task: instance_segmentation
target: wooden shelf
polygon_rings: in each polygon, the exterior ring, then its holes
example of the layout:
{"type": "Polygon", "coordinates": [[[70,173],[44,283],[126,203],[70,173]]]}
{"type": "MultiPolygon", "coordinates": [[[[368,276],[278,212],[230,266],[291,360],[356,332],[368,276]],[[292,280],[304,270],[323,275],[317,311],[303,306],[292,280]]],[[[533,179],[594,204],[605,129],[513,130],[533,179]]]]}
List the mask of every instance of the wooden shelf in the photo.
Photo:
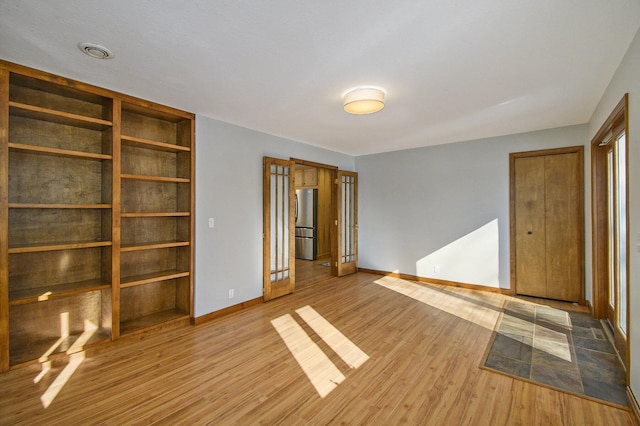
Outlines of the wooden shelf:
{"type": "Polygon", "coordinates": [[[158,150],[170,152],[188,152],[191,150],[190,147],[172,144],[145,139],[122,135],[121,140],[122,144],[126,145],[158,150]]]}
{"type": "Polygon", "coordinates": [[[167,183],[189,183],[191,179],[185,178],[170,177],[156,176],[142,175],[126,174],[121,174],[121,178],[129,180],[145,181],[167,183]]]}
{"type": "Polygon", "coordinates": [[[10,290],[9,295],[10,305],[16,305],[30,303],[40,302],[55,298],[68,296],[84,292],[95,291],[109,289],[112,285],[102,280],[97,279],[95,280],[89,280],[70,283],[60,284],[42,287],[18,290],[10,290]]]}
{"type": "Polygon", "coordinates": [[[121,322],[120,327],[121,334],[125,334],[146,329],[147,328],[153,327],[163,323],[180,320],[185,320],[189,318],[189,315],[177,309],[171,309],[136,318],[128,321],[121,322]]]}
{"type": "Polygon", "coordinates": [[[112,155],[85,152],[53,148],[40,146],[9,142],[8,146],[11,149],[34,153],[75,158],[101,160],[112,160],[112,155]]]}
{"type": "Polygon", "coordinates": [[[103,130],[112,126],[112,122],[106,120],[58,111],[46,108],[11,101],[9,102],[10,110],[10,114],[38,120],[46,121],[70,126],[79,127],[95,130],[103,130]]]}
{"type": "Polygon", "coordinates": [[[121,252],[127,252],[144,250],[161,249],[166,248],[187,246],[190,245],[190,241],[162,241],[160,242],[153,242],[138,244],[127,244],[121,246],[121,252]]]}
{"type": "Polygon", "coordinates": [[[133,276],[126,277],[122,277],[120,287],[123,288],[146,284],[156,282],[169,280],[188,276],[191,274],[187,271],[168,270],[155,273],[145,274],[133,276]]]}
{"type": "Polygon", "coordinates": [[[93,248],[109,246],[113,245],[111,241],[90,241],[88,242],[75,242],[44,245],[38,244],[18,246],[19,247],[9,247],[8,254],[28,253],[61,250],[93,248]]]}
{"type": "Polygon", "coordinates": [[[145,212],[128,212],[126,213],[121,213],[121,218],[142,218],[165,217],[189,217],[191,212],[153,212],[149,213],[145,212]]]}
{"type": "Polygon", "coordinates": [[[111,209],[113,205],[109,204],[50,204],[28,203],[8,203],[8,208],[23,209],[111,209]]]}
{"type": "Polygon", "coordinates": [[[157,119],[175,123],[185,120],[193,120],[193,114],[162,105],[152,104],[146,101],[133,103],[126,101],[122,101],[122,111],[133,113],[157,119]]]}

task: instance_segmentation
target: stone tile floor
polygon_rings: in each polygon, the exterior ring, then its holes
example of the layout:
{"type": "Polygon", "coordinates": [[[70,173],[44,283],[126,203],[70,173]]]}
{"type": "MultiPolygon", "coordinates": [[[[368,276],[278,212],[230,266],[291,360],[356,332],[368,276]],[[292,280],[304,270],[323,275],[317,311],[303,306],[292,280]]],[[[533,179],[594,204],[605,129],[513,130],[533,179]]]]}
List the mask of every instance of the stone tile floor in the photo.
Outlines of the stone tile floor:
{"type": "Polygon", "coordinates": [[[495,335],[483,365],[487,368],[555,388],[621,405],[628,406],[626,394],[626,374],[619,361],[599,322],[586,313],[564,311],[546,306],[516,301],[507,301],[503,313],[495,330],[495,335]]]}

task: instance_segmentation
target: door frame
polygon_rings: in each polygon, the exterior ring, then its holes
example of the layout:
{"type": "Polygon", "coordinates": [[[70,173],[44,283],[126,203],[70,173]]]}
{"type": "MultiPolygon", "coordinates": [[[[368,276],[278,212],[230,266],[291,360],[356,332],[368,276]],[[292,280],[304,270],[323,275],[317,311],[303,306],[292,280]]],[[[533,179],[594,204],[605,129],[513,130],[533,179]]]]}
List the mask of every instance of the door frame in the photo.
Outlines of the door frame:
{"type": "MultiPolygon", "coordinates": [[[[608,132],[614,132],[616,128],[624,127],[627,151],[626,161],[627,179],[626,192],[627,204],[626,208],[627,256],[630,254],[629,221],[628,207],[629,195],[628,183],[629,179],[629,160],[628,155],[629,139],[628,116],[628,94],[625,94],[602,125],[591,141],[591,167],[592,237],[592,312],[594,317],[598,319],[604,319],[608,317],[608,304],[610,264],[608,217],[608,169],[607,154],[609,150],[605,141],[608,137],[608,132]]],[[[626,352],[619,354],[627,368],[627,383],[629,383],[629,345],[630,310],[629,291],[629,261],[626,262],[627,276],[627,302],[626,306],[627,316],[627,336],[622,348],[626,352]]],[[[617,321],[614,322],[613,327],[617,327],[617,321]]]]}
{"type": "Polygon", "coordinates": [[[326,169],[330,171],[333,184],[331,186],[331,202],[332,220],[333,224],[330,234],[331,258],[330,262],[331,268],[331,275],[337,277],[357,272],[358,268],[357,264],[358,260],[357,229],[358,223],[357,200],[358,176],[357,172],[353,171],[340,170],[339,167],[292,157],[289,159],[297,165],[307,166],[326,169]],[[342,224],[341,222],[342,218],[340,212],[340,202],[339,198],[342,190],[342,184],[340,181],[341,172],[355,177],[355,213],[354,223],[355,229],[355,237],[354,245],[355,261],[345,269],[341,262],[340,243],[341,245],[341,235],[340,231],[342,224]]]}
{"type": "Polygon", "coordinates": [[[584,216],[584,146],[572,146],[566,147],[511,153],[509,155],[509,213],[510,235],[510,280],[511,294],[515,296],[517,294],[516,257],[516,231],[515,227],[516,219],[515,203],[516,199],[515,172],[515,162],[517,158],[576,153],[579,157],[579,161],[581,165],[578,182],[579,189],[578,192],[578,220],[581,224],[578,228],[578,253],[581,254],[579,267],[580,271],[581,292],[579,304],[585,305],[585,258],[584,239],[585,235],[584,216]]]}

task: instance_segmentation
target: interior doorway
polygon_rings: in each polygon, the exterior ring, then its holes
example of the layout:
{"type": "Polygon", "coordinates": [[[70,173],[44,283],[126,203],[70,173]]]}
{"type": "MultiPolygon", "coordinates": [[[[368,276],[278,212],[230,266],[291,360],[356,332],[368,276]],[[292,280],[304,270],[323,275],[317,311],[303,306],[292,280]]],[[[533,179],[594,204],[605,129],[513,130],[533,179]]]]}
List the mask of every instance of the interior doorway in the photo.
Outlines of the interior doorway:
{"type": "Polygon", "coordinates": [[[341,276],[357,272],[358,252],[358,225],[357,198],[358,176],[356,172],[341,171],[337,167],[293,158],[286,160],[264,156],[263,175],[263,297],[265,301],[284,296],[303,286],[317,283],[333,276],[341,276]],[[311,222],[296,223],[304,216],[311,222]]]}
{"type": "Polygon", "coordinates": [[[334,221],[335,181],[338,167],[297,159],[292,159],[295,163],[295,197],[294,216],[296,227],[295,249],[296,277],[296,289],[323,281],[334,276],[332,265],[332,247],[335,238],[334,221]]]}

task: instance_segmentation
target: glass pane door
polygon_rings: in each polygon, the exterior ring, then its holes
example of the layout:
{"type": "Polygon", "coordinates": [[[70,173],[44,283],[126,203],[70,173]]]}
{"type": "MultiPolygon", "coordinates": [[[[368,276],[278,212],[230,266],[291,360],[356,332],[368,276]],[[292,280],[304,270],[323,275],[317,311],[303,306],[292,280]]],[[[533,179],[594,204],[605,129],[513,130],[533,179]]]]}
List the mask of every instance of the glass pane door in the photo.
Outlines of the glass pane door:
{"type": "Polygon", "coordinates": [[[263,200],[264,229],[263,260],[263,280],[264,300],[270,300],[291,293],[295,286],[294,237],[293,203],[294,191],[291,179],[291,175],[294,165],[291,161],[265,157],[264,161],[263,200]]]}
{"type": "Polygon", "coordinates": [[[626,353],[628,312],[627,311],[628,279],[627,271],[628,265],[627,207],[627,172],[626,139],[624,130],[620,130],[608,145],[607,158],[607,210],[608,224],[607,228],[608,254],[608,306],[607,319],[612,331],[616,347],[621,355],[626,353]]]}
{"type": "Polygon", "coordinates": [[[357,173],[352,172],[338,171],[338,183],[339,187],[338,202],[338,275],[340,276],[357,272],[357,233],[358,229],[357,220],[357,173]]]}
{"type": "Polygon", "coordinates": [[[625,335],[627,334],[627,265],[628,261],[627,256],[627,194],[626,183],[627,179],[626,162],[626,143],[624,131],[617,137],[614,148],[615,158],[615,207],[616,221],[615,233],[617,260],[616,264],[618,307],[618,326],[625,335]]]}

